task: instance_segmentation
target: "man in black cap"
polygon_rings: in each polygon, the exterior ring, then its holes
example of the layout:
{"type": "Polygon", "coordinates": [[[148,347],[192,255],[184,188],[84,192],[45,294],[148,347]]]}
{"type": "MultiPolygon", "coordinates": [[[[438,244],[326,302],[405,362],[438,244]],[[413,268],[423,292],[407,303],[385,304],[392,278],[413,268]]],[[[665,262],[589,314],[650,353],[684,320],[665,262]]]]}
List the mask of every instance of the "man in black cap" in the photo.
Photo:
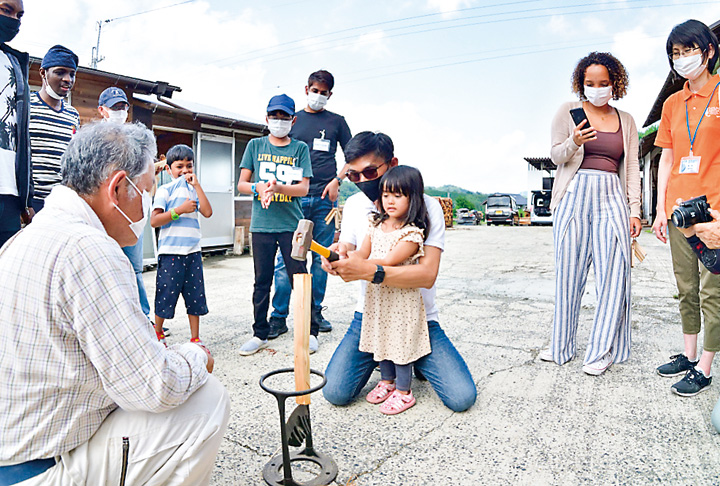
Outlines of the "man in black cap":
{"type": "Polygon", "coordinates": [[[44,57],[39,70],[43,84],[40,91],[30,96],[30,111],[29,128],[33,179],[35,192],[32,206],[36,213],[43,208],[45,199],[49,194],[53,187],[60,183],[61,158],[69,142],[79,127],[79,114],[77,110],[64,101],[74,86],[78,61],[78,56],[64,46],[56,45],[51,48],[44,57]]]}
{"type": "Polygon", "coordinates": [[[29,56],[6,45],[19,33],[20,20],[24,13],[23,0],[3,0],[0,10],[0,245],[2,245],[20,229],[21,221],[29,222],[34,214],[31,205],[33,192],[30,161],[28,127],[29,107],[29,88],[28,84],[29,56]]]}

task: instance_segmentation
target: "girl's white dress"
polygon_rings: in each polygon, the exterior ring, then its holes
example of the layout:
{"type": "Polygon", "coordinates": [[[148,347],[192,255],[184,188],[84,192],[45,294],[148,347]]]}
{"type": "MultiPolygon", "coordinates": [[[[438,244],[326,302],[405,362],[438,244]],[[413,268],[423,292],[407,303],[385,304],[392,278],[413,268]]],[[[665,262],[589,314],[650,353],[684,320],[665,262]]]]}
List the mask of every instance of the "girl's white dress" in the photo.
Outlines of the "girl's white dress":
{"type": "MultiPolygon", "coordinates": [[[[389,360],[396,364],[409,364],[430,353],[431,350],[425,308],[419,288],[398,288],[380,284],[368,283],[366,292],[359,347],[360,351],[373,353],[375,361],[389,360]]],[[[415,264],[417,259],[424,255],[422,230],[413,225],[408,225],[400,229],[387,233],[383,232],[380,225],[375,226],[371,221],[369,231],[372,247],[369,259],[379,259],[385,256],[401,241],[407,241],[419,244],[418,252],[405,261],[401,265],[415,264]]]]}

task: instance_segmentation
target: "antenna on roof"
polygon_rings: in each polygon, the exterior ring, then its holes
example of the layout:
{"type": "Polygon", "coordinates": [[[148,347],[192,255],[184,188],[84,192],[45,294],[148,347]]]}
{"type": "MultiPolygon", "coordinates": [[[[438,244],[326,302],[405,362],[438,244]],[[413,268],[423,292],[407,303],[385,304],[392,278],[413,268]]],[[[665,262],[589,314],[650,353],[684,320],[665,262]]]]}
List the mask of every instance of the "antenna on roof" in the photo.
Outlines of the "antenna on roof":
{"type": "Polygon", "coordinates": [[[97,65],[100,61],[104,60],[104,56],[99,56],[99,52],[101,32],[103,22],[108,23],[114,19],[108,19],[103,21],[97,21],[98,31],[97,43],[96,46],[92,48],[91,65],[92,69],[97,69],[97,65]]]}

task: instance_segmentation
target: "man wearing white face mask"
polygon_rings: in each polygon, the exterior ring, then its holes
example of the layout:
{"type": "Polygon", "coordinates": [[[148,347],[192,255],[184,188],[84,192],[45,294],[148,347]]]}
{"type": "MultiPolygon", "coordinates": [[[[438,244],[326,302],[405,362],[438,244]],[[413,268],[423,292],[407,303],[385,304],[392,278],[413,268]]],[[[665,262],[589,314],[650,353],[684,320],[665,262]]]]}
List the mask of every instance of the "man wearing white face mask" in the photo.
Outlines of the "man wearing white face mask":
{"type": "MultiPolygon", "coordinates": [[[[313,221],[313,240],[324,246],[332,245],[335,233],[334,222],[326,223],[325,219],[332,208],[337,206],[338,193],[339,187],[345,175],[345,168],[337,172],[336,152],[339,144],[343,150],[352,136],[344,117],[324,109],[333,92],[334,78],[328,71],[321,70],[310,74],[305,90],[307,97],[307,106],[295,114],[297,120],[290,132],[291,137],[305,142],[309,147],[313,173],[310,183],[308,195],[302,198],[302,209],[304,218],[313,221]]],[[[273,309],[269,322],[271,329],[268,339],[273,339],[288,331],[285,319],[288,315],[291,287],[285,271],[285,265],[282,256],[278,255],[275,271],[275,294],[272,300],[273,309]]],[[[320,256],[313,253],[311,266],[313,294],[312,299],[312,320],[317,322],[320,332],[330,332],[333,326],[322,315],[322,305],[324,298],[328,274],[322,269],[320,256]]]]}
{"type": "Polygon", "coordinates": [[[190,342],[168,348],[159,343],[139,305],[132,269],[119,248],[134,244],[142,230],[154,177],[155,140],[152,132],[139,124],[92,123],[80,129],[68,146],[62,160],[62,183],[53,188],[41,213],[0,250],[0,372],[4,378],[0,383],[0,423],[0,484],[56,486],[75,484],[141,484],[208,485],[229,416],[229,398],[224,386],[209,374],[215,362],[206,347],[190,342]]]}
{"type": "Polygon", "coordinates": [[[106,121],[118,123],[126,123],[128,116],[129,104],[128,99],[123,90],[117,87],[109,87],[102,92],[99,98],[98,110],[103,119],[106,121]]]}
{"type": "Polygon", "coordinates": [[[45,200],[54,186],[60,183],[60,160],[69,142],[79,127],[79,112],[65,101],[74,86],[78,61],[78,57],[70,50],[60,45],[55,45],[47,52],[42,61],[40,71],[43,84],[41,89],[30,96],[30,111],[29,126],[33,181],[35,188],[33,207],[36,213],[42,209],[45,200]]]}
{"type": "MultiPolygon", "coordinates": [[[[126,95],[123,90],[117,87],[109,87],[102,92],[99,98],[98,105],[98,111],[104,122],[122,124],[126,122],[128,114],[129,103],[126,95]]],[[[139,298],[142,309],[150,322],[150,306],[149,301],[142,276],[143,268],[143,241],[142,234],[140,234],[137,241],[134,245],[123,247],[123,251],[131,263],[135,272],[139,298]]],[[[164,327],[164,335],[169,337],[170,333],[168,329],[164,327]]]]}

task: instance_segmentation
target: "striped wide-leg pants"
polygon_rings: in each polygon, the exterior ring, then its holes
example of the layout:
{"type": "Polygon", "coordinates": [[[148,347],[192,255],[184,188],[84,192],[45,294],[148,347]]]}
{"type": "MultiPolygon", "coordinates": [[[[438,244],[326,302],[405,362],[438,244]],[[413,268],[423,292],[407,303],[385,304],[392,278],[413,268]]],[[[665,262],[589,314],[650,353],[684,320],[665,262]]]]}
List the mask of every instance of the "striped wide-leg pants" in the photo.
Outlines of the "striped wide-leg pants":
{"type": "Polygon", "coordinates": [[[576,334],[581,304],[590,264],[594,266],[597,302],[593,325],[584,359],[585,365],[594,362],[610,352],[614,363],[629,359],[631,342],[630,309],[631,299],[630,250],[629,215],[618,175],[613,173],[591,170],[580,170],[573,179],[566,193],[554,213],[553,225],[556,273],[556,293],[551,348],[554,361],[562,364],[572,359],[576,352],[576,334]]]}

